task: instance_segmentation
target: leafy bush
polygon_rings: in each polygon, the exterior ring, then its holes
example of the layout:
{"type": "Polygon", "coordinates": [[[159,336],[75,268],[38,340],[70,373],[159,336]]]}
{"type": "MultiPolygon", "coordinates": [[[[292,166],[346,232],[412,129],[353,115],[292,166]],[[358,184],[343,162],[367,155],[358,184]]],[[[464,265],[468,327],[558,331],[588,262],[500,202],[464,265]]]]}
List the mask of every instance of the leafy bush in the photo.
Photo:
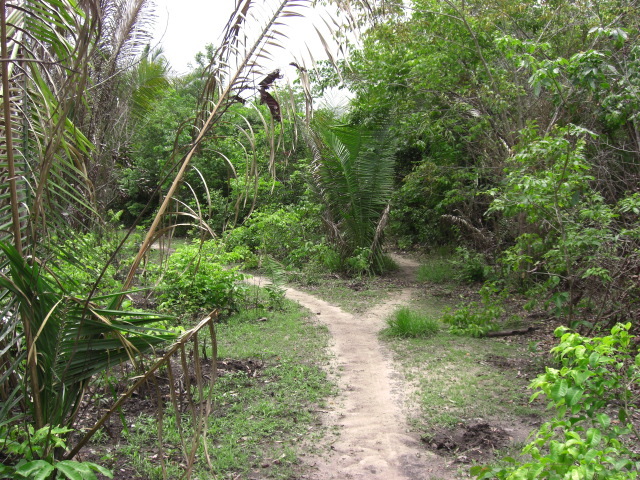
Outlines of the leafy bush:
{"type": "Polygon", "coordinates": [[[66,443],[64,439],[73,429],[63,427],[54,427],[46,426],[35,431],[31,425],[26,425],[26,430],[22,428],[0,428],[0,451],[6,459],[0,465],[0,475],[5,479],[24,479],[47,480],[56,471],[56,479],[83,480],[96,480],[95,471],[109,478],[113,478],[113,474],[105,468],[94,463],[69,460],[58,461],[54,457],[54,449],[66,449],[66,443]]]}
{"type": "Polygon", "coordinates": [[[500,299],[495,298],[496,289],[488,283],[480,291],[482,298],[482,302],[474,302],[446,313],[441,319],[442,322],[450,325],[449,332],[458,335],[468,335],[474,337],[481,337],[486,335],[490,331],[497,329],[497,321],[504,313],[504,308],[501,303],[500,299]]]}
{"type": "Polygon", "coordinates": [[[239,247],[248,248],[251,253],[259,257],[270,256],[288,266],[301,267],[310,261],[319,261],[324,250],[320,245],[321,238],[318,233],[320,229],[317,219],[320,218],[318,207],[304,201],[302,204],[292,207],[281,208],[272,212],[254,212],[244,225],[230,230],[225,234],[224,241],[228,251],[239,247]]]}
{"type": "Polygon", "coordinates": [[[538,376],[530,386],[537,389],[531,400],[543,394],[550,400],[549,407],[556,410],[552,420],[543,424],[535,434],[533,441],[523,448],[522,455],[526,455],[525,460],[503,459],[511,465],[504,467],[475,467],[470,470],[479,479],[515,480],[544,478],[553,479],[613,479],[620,480],[637,479],[640,468],[640,457],[632,451],[631,445],[640,439],[639,433],[632,423],[631,414],[636,410],[638,385],[640,387],[640,355],[632,356],[631,336],[628,332],[631,323],[615,325],[609,336],[598,338],[586,338],[561,326],[555,332],[561,343],[551,350],[563,367],[557,369],[548,367],[545,374],[538,376]],[[610,411],[617,408],[617,420],[610,418],[610,411]]]}
{"type": "Polygon", "coordinates": [[[240,254],[226,253],[218,242],[211,240],[200,244],[196,243],[179,247],[170,257],[159,287],[163,308],[171,308],[190,313],[201,311],[210,311],[217,309],[232,311],[236,310],[236,303],[244,290],[244,286],[240,282],[243,277],[238,271],[238,267],[227,269],[225,265],[241,259],[240,254]]]}
{"type": "Polygon", "coordinates": [[[492,273],[492,269],[488,264],[483,254],[468,249],[463,247],[456,248],[456,255],[451,261],[456,271],[456,278],[461,281],[468,283],[482,282],[488,279],[492,273]]]}
{"type": "Polygon", "coordinates": [[[438,333],[440,327],[438,321],[425,316],[408,308],[404,307],[396,311],[387,321],[388,326],[384,332],[390,336],[415,338],[432,336],[438,333]]]}

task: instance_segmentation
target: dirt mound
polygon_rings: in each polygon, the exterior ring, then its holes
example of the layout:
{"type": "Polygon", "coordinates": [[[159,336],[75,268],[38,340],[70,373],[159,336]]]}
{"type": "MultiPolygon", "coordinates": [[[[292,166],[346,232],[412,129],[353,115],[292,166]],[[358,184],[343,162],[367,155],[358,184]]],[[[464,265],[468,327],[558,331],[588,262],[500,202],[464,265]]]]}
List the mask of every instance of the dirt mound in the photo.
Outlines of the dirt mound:
{"type": "Polygon", "coordinates": [[[453,430],[441,430],[434,435],[421,438],[427,444],[428,448],[436,453],[455,456],[457,461],[461,463],[484,460],[492,456],[495,450],[507,446],[513,439],[503,428],[484,422],[470,425],[461,424],[453,430]]]}

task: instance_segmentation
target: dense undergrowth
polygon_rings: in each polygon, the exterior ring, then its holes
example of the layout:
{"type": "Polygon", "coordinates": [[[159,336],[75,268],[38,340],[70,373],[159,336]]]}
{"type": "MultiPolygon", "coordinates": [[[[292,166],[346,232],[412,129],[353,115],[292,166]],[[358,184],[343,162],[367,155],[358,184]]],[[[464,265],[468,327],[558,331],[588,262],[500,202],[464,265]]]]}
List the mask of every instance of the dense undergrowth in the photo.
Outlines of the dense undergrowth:
{"type": "MultiPolygon", "coordinates": [[[[113,418],[121,415],[117,395],[132,396],[137,379],[150,382],[156,373],[178,365],[186,379],[216,343],[215,326],[230,338],[252,325],[252,335],[278,343],[278,353],[262,357],[264,382],[234,374],[219,380],[220,393],[236,394],[258,416],[284,417],[266,396],[286,395],[270,379],[279,378],[291,391],[282,399],[301,406],[296,390],[309,387],[311,402],[319,401],[327,387],[314,365],[306,363],[286,334],[277,342],[249,312],[262,312],[270,327],[282,322],[295,332],[304,320],[269,320],[286,306],[280,284],[294,280],[358,312],[390,292],[368,287],[369,280],[394,268],[383,246],[442,254],[421,269],[418,276],[429,286],[457,282],[474,293],[435,316],[409,310],[392,319],[389,333],[404,337],[412,357],[443,340],[482,348],[486,334],[533,327],[540,317],[563,326],[554,362],[534,384],[551,400],[555,418],[544,424],[524,451],[529,457],[475,473],[502,478],[634,478],[637,388],[637,343],[640,289],[640,167],[640,43],[637,1],[463,1],[359,2],[350,9],[349,33],[362,26],[361,42],[346,42],[343,55],[309,68],[293,63],[298,81],[286,88],[278,71],[259,67],[280,34],[271,28],[295,16],[305,1],[281,0],[269,11],[250,10],[249,3],[237,2],[219,46],[206,46],[187,75],[175,76],[160,51],[146,47],[151,2],[139,0],[13,2],[0,9],[3,105],[0,138],[0,470],[6,478],[93,478],[100,467],[73,458],[94,432],[71,431],[90,411],[84,393],[99,391],[113,418]],[[332,86],[350,91],[348,109],[319,108],[315,98],[332,86]],[[261,269],[273,282],[261,295],[242,285],[242,270],[261,269]],[[265,28],[242,32],[248,15],[265,28]],[[166,251],[164,241],[170,236],[187,238],[166,251]]],[[[205,411],[224,398],[204,395],[206,375],[195,374],[196,384],[180,388],[197,438],[206,439],[205,411]]],[[[253,446],[253,438],[276,435],[269,425],[237,416],[240,428],[253,432],[237,443],[253,446]]],[[[187,477],[197,469],[193,447],[177,446],[187,477]]],[[[242,466],[224,467],[243,476],[261,460],[248,447],[242,466]]],[[[241,455],[221,440],[207,454],[241,455]]],[[[277,465],[293,463],[293,453],[283,446],[277,465]]],[[[282,422],[282,429],[298,434],[297,427],[282,422]]],[[[131,430],[130,442],[147,442],[131,430]]]]}

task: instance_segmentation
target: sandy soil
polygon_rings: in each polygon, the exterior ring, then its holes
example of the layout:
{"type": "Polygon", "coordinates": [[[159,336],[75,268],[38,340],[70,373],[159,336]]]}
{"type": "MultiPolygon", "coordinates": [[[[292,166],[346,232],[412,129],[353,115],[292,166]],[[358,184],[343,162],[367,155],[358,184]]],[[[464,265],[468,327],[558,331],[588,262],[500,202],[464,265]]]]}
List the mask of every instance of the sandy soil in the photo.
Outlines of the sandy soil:
{"type": "MultiPolygon", "coordinates": [[[[411,286],[399,289],[392,299],[360,315],[353,315],[309,294],[290,288],[286,288],[286,296],[307,308],[317,316],[318,320],[327,326],[332,337],[332,351],[335,363],[333,370],[338,372],[337,382],[341,393],[330,402],[324,421],[337,435],[320,456],[306,457],[311,472],[305,479],[312,480],[364,479],[371,480],[396,480],[405,479],[418,480],[454,478],[452,469],[448,468],[444,459],[426,450],[418,435],[411,432],[406,422],[405,400],[409,391],[402,376],[393,364],[391,353],[379,339],[378,334],[383,327],[386,317],[396,308],[407,303],[414,291],[411,286]]],[[[418,264],[401,257],[395,257],[400,269],[396,274],[404,285],[413,281],[418,264]]],[[[255,279],[256,283],[266,283],[265,279],[255,279]]]]}

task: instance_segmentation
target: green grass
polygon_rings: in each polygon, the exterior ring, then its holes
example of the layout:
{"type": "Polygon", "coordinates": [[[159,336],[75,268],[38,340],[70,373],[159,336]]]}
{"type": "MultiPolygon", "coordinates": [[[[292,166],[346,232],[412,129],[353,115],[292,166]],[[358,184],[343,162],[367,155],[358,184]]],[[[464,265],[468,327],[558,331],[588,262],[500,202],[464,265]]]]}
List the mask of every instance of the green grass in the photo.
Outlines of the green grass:
{"type": "Polygon", "coordinates": [[[387,320],[388,327],[381,333],[390,336],[408,338],[412,338],[427,337],[435,335],[440,329],[440,325],[438,321],[417,311],[411,309],[407,307],[402,307],[393,313],[387,320]]]}
{"type": "Polygon", "coordinates": [[[453,264],[449,261],[443,258],[437,257],[431,257],[426,260],[424,264],[419,267],[417,274],[417,280],[420,282],[427,282],[439,284],[450,282],[455,282],[457,273],[453,264]]]}
{"type": "MultiPolygon", "coordinates": [[[[208,442],[214,471],[208,470],[200,453],[194,478],[274,478],[283,479],[297,477],[301,472],[297,453],[304,447],[308,452],[324,433],[318,414],[328,396],[333,395],[335,387],[328,380],[326,372],[318,365],[326,362],[327,329],[311,322],[307,313],[292,303],[285,301],[285,310],[280,312],[258,309],[248,310],[232,317],[217,326],[219,358],[230,358],[236,360],[253,360],[263,366],[253,376],[243,372],[227,373],[219,378],[213,392],[214,410],[209,419],[208,442]]],[[[123,451],[143,476],[151,480],[162,478],[158,463],[147,459],[157,441],[153,419],[141,417],[127,439],[128,444],[123,451]]],[[[164,418],[165,448],[169,451],[179,443],[174,414],[169,411],[164,418]]],[[[169,459],[169,478],[179,478],[177,461],[172,463],[169,459]]]]}
{"type": "Polygon", "coordinates": [[[530,381],[538,372],[527,363],[526,356],[531,355],[524,347],[496,340],[459,337],[442,332],[435,336],[423,338],[390,339],[389,344],[394,351],[397,361],[401,363],[406,377],[417,386],[415,397],[420,413],[412,422],[421,431],[428,432],[441,427],[450,427],[459,423],[479,418],[516,422],[520,419],[540,415],[540,405],[530,405],[528,400],[531,393],[527,387],[530,381]],[[485,359],[493,356],[513,360],[514,368],[496,367],[485,359]]]}

